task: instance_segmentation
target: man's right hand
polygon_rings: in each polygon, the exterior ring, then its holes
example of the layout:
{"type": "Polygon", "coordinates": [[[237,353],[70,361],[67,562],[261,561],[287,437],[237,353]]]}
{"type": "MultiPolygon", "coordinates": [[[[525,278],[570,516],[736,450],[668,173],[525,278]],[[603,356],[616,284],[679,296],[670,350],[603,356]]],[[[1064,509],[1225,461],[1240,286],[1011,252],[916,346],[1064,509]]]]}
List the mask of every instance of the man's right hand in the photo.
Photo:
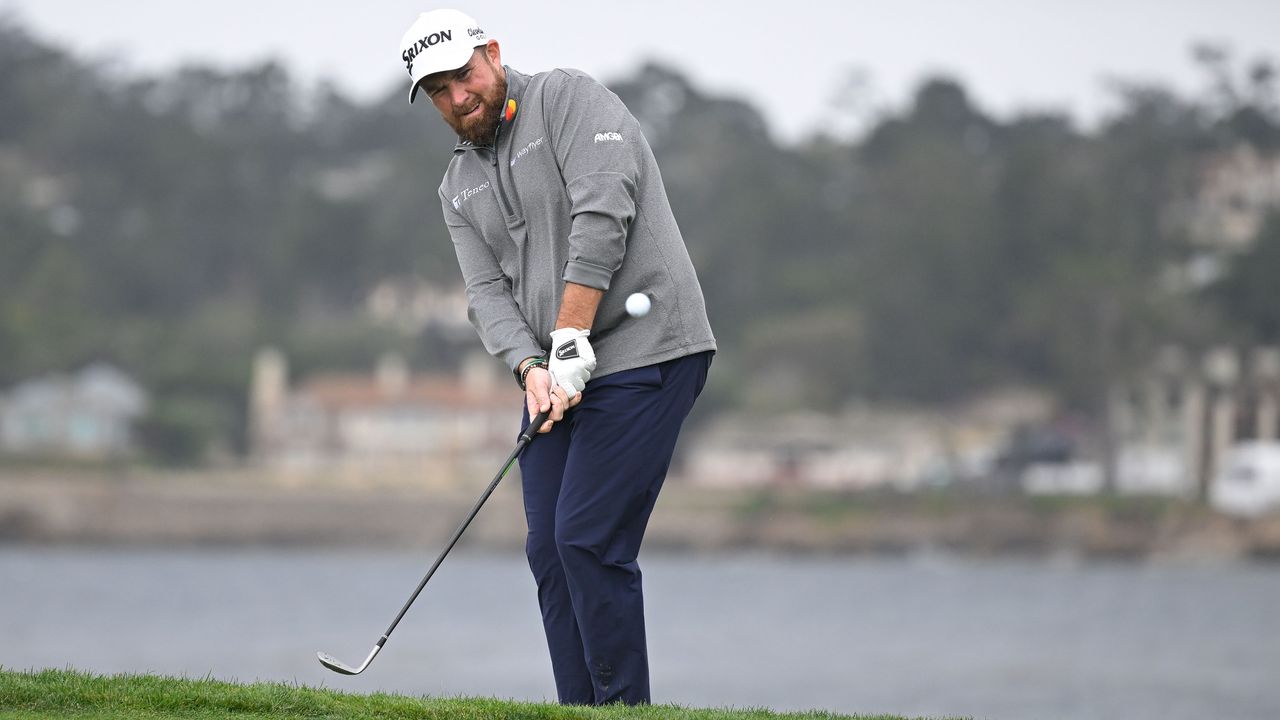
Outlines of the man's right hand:
{"type": "Polygon", "coordinates": [[[548,420],[537,432],[542,433],[548,432],[556,422],[562,420],[566,410],[575,406],[581,401],[582,393],[576,393],[572,400],[568,398],[564,389],[555,384],[549,371],[544,367],[536,367],[527,374],[525,385],[527,408],[531,419],[541,412],[551,408],[551,413],[548,420]]]}

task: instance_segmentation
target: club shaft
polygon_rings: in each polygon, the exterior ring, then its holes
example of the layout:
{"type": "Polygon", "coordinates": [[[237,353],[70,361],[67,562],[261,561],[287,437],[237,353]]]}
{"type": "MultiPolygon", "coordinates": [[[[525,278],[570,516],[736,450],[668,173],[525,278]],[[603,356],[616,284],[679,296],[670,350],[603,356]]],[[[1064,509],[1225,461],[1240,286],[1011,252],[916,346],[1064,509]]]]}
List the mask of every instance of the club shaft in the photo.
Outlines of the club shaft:
{"type": "Polygon", "coordinates": [[[530,423],[519,439],[516,446],[500,470],[479,498],[416,588],[383,635],[378,644],[382,646],[427,584],[445,558],[457,543],[477,514],[523,451],[536,435],[537,431],[546,421],[550,413],[544,412],[537,415],[530,423]]]}

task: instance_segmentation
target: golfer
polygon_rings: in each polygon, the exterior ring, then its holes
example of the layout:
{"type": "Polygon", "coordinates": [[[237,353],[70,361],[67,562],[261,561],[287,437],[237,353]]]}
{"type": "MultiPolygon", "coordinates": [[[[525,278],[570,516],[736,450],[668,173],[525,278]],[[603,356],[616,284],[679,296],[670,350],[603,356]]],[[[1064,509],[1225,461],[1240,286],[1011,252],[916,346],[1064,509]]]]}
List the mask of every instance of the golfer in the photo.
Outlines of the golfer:
{"type": "Polygon", "coordinates": [[[520,459],[528,531],[526,552],[534,576],[560,702],[567,704],[649,703],[650,692],[639,553],[644,532],[666,474],[682,424],[703,387],[716,346],[698,280],[668,202],[655,159],[636,120],[615,94],[581,71],[558,69],[529,76],[501,63],[500,45],[472,18],[454,9],[422,13],[403,37],[400,56],[411,80],[410,102],[426,97],[460,138],[439,189],[440,202],[465,283],[471,320],[488,351],[508,366],[525,393],[524,420],[550,408],[550,418],[520,459]],[[641,318],[625,312],[627,296],[646,293],[653,309],[641,318]]]}

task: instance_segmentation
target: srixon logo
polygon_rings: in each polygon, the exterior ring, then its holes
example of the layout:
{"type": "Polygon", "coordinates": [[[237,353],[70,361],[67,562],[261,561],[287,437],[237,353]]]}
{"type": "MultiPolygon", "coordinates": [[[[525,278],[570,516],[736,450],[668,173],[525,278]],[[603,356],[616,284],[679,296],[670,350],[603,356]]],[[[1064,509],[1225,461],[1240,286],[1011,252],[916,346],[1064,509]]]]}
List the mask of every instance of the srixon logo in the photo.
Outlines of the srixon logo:
{"type": "Polygon", "coordinates": [[[580,357],[577,346],[576,339],[560,346],[555,350],[555,358],[563,360],[580,357]]]}
{"type": "Polygon", "coordinates": [[[406,67],[409,73],[412,74],[412,68],[415,58],[425,50],[441,42],[452,40],[452,30],[444,30],[442,31],[434,32],[417,41],[414,45],[407,49],[402,54],[402,60],[406,63],[406,67]]]}

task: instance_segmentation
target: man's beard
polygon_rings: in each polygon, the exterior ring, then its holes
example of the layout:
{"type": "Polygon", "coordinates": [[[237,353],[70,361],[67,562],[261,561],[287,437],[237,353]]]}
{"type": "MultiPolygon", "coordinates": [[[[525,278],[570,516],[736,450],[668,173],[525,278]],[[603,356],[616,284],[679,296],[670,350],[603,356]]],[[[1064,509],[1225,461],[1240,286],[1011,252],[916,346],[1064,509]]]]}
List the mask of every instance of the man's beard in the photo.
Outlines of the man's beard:
{"type": "Polygon", "coordinates": [[[481,98],[481,107],[476,116],[468,119],[452,117],[446,119],[462,141],[481,146],[487,145],[492,141],[501,118],[502,107],[506,99],[507,85],[505,78],[498,77],[488,93],[481,98]]]}

